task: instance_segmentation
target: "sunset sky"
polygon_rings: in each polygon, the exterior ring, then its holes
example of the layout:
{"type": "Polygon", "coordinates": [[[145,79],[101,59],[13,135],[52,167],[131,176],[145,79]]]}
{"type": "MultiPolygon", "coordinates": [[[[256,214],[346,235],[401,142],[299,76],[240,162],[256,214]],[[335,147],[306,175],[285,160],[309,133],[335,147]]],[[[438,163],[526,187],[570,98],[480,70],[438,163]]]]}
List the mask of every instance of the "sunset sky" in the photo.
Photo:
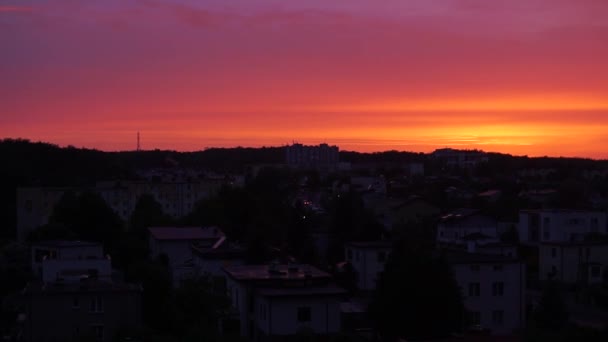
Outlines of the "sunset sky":
{"type": "Polygon", "coordinates": [[[346,150],[377,151],[392,149],[428,152],[440,147],[473,148],[517,154],[608,158],[608,0],[524,0],[500,1],[478,0],[170,0],[0,0],[0,138],[11,137],[108,150],[134,150],[137,131],[141,132],[143,149],[199,150],[208,147],[281,145],[297,141],[309,144],[328,142],[346,150]]]}

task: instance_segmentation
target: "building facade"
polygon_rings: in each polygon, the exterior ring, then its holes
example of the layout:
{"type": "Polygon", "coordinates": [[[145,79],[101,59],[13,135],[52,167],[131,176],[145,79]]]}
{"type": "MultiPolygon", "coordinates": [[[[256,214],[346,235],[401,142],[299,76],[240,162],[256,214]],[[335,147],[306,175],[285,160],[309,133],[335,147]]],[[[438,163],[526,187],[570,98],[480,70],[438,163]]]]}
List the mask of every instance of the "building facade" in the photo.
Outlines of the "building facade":
{"type": "Polygon", "coordinates": [[[281,341],[288,340],[302,334],[316,338],[325,338],[336,334],[341,331],[340,310],[340,304],[345,291],[332,284],[330,275],[309,265],[253,265],[224,267],[227,278],[227,290],[239,318],[241,335],[249,340],[262,341],[281,341]]]}
{"type": "Polygon", "coordinates": [[[356,281],[357,289],[363,291],[371,291],[375,290],[377,281],[379,277],[380,273],[384,271],[385,264],[392,249],[392,243],[388,241],[373,241],[371,242],[350,242],[345,245],[345,258],[352,266],[357,276],[356,281]]]}

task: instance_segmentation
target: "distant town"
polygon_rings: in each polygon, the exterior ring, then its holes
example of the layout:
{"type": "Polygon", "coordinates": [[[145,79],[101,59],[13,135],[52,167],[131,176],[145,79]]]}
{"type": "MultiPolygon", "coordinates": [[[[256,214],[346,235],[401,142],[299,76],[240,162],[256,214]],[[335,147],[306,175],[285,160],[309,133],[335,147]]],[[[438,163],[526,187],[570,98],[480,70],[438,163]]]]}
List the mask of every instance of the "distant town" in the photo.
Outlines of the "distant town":
{"type": "Polygon", "coordinates": [[[608,160],[516,156],[482,151],[441,148],[431,153],[398,152],[364,153],[341,151],[338,146],[292,144],[284,147],[209,149],[200,152],[150,151],[105,152],[12,139],[0,140],[0,204],[0,275],[1,303],[0,336],[3,341],[53,342],[58,341],[528,341],[573,341],[608,340],[608,160]]]}

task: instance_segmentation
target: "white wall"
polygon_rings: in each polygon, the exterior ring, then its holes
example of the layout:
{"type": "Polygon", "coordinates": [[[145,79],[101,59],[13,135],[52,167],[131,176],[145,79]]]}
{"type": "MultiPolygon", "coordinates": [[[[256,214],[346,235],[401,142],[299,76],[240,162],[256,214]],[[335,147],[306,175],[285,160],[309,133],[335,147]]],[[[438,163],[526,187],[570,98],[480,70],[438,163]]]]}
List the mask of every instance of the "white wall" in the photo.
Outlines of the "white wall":
{"type": "Polygon", "coordinates": [[[351,263],[357,275],[357,286],[359,290],[368,291],[375,289],[378,276],[384,269],[385,264],[391,249],[392,248],[360,248],[348,245],[345,247],[347,261],[351,263]],[[378,261],[378,252],[383,252],[385,256],[384,261],[378,261]],[[349,249],[352,254],[352,258],[349,257],[349,249]]]}
{"type": "Polygon", "coordinates": [[[521,327],[525,320],[523,316],[525,308],[524,304],[525,290],[525,266],[520,263],[488,264],[482,263],[480,264],[457,264],[452,266],[455,278],[461,288],[465,306],[468,311],[476,311],[480,313],[480,323],[483,328],[489,329],[495,334],[508,334],[521,327]],[[469,283],[480,283],[480,296],[469,296],[469,283]],[[493,283],[502,282],[504,286],[503,296],[493,296],[493,283]],[[492,314],[494,310],[503,310],[503,324],[493,323],[492,314]],[[494,266],[502,265],[502,270],[495,270],[494,266]],[[478,267],[477,271],[471,266],[478,267]]]}
{"type": "MultiPolygon", "coordinates": [[[[601,264],[602,268],[608,266],[608,245],[545,245],[541,244],[539,247],[539,278],[546,281],[555,268],[555,274],[554,279],[560,281],[568,283],[574,283],[578,281],[579,277],[579,268],[582,263],[597,263],[601,264]]],[[[580,272],[585,272],[581,268],[580,272]]]]}
{"type": "MultiPolygon", "coordinates": [[[[65,260],[51,259],[42,261],[42,279],[45,283],[55,281],[57,280],[61,272],[66,271],[82,271],[81,274],[85,274],[89,270],[97,270],[98,278],[102,279],[103,278],[110,279],[112,271],[111,266],[111,261],[108,259],[71,259],[65,260]]],[[[68,276],[61,276],[66,280],[79,280],[77,279],[72,279],[68,276]]]]}
{"type": "Polygon", "coordinates": [[[258,297],[256,301],[256,323],[259,329],[266,335],[292,335],[304,330],[320,334],[332,334],[340,331],[340,309],[338,297],[317,298],[313,297],[304,297],[300,298],[288,297],[258,297]],[[298,322],[298,307],[309,307],[311,312],[310,322],[298,322]],[[266,319],[262,318],[260,313],[262,305],[266,305],[266,319]]]}
{"type": "Polygon", "coordinates": [[[521,211],[519,217],[518,231],[519,233],[520,241],[524,243],[537,243],[530,240],[529,234],[531,229],[529,221],[531,217],[538,216],[539,224],[539,242],[569,242],[572,238],[581,240],[584,235],[591,232],[595,232],[604,234],[608,234],[607,219],[606,213],[600,212],[568,211],[548,211],[527,212],[521,211]]]}

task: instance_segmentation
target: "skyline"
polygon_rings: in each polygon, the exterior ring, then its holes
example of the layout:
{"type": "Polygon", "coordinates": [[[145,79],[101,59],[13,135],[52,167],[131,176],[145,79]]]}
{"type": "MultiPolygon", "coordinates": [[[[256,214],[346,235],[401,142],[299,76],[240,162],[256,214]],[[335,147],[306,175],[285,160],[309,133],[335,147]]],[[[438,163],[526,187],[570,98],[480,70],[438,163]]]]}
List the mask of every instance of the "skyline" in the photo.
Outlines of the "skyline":
{"type": "Polygon", "coordinates": [[[4,48],[0,59],[0,107],[0,138],[19,138],[112,151],[135,149],[135,132],[142,132],[142,149],[202,150],[206,147],[279,146],[295,140],[308,144],[323,142],[339,145],[341,149],[365,152],[396,150],[426,152],[445,147],[479,149],[518,155],[608,158],[608,43],[608,2],[598,0],[514,1],[507,4],[472,0],[416,1],[387,0],[381,4],[366,0],[309,1],[305,3],[278,1],[179,1],[143,0],[88,2],[66,0],[18,1],[0,1],[0,43],[4,48]]]}

